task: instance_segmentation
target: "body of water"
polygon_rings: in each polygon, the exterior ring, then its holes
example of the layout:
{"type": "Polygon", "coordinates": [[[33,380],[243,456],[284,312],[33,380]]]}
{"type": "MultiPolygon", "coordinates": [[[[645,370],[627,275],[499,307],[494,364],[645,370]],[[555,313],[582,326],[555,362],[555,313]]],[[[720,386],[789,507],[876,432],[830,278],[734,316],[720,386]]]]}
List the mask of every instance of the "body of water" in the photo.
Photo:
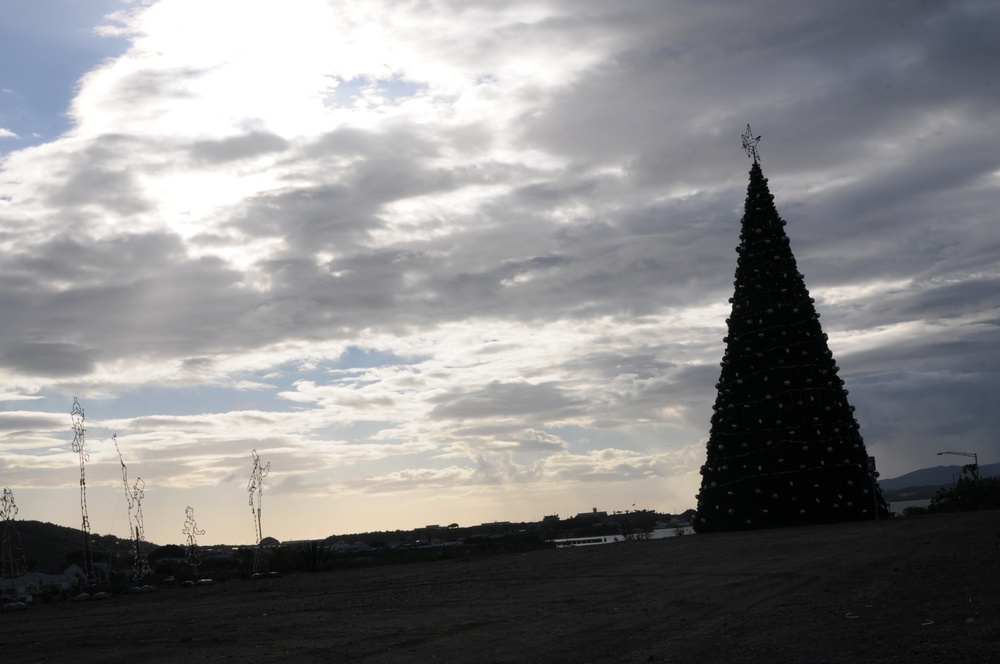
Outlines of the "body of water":
{"type": "Polygon", "coordinates": [[[922,500],[899,501],[890,503],[890,511],[894,513],[898,516],[903,516],[903,510],[908,507],[922,507],[926,508],[930,503],[931,499],[920,499],[922,500]]]}
{"type": "MultiPolygon", "coordinates": [[[[621,535],[602,535],[597,536],[555,539],[550,541],[554,543],[559,547],[576,546],[585,546],[614,543],[624,541],[625,537],[621,535]]],[[[683,535],[691,535],[695,533],[693,527],[687,526],[686,527],[676,528],[655,529],[649,533],[648,539],[658,539],[683,535]]]]}

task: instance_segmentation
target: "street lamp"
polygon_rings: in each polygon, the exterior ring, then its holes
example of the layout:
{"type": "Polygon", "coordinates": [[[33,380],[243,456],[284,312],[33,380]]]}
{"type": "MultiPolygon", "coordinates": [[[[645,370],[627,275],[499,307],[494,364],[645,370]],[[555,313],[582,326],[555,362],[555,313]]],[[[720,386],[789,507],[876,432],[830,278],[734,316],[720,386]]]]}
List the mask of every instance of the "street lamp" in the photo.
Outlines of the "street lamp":
{"type": "MultiPolygon", "coordinates": [[[[976,453],[948,451],[943,452],[938,452],[937,455],[956,455],[974,458],[974,462],[972,465],[971,474],[974,479],[979,479],[979,474],[978,457],[976,453]]],[[[965,469],[963,468],[963,473],[965,469]]]]}

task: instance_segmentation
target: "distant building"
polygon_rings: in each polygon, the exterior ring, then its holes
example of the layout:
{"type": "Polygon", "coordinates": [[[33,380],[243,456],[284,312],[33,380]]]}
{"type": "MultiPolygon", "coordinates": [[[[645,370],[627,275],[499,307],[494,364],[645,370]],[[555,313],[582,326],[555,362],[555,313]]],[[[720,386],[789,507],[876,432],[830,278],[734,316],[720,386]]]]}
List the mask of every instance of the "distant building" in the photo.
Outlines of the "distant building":
{"type": "MultiPolygon", "coordinates": [[[[48,574],[36,572],[31,572],[12,580],[5,578],[2,589],[13,588],[17,596],[30,599],[34,596],[46,592],[60,592],[85,585],[86,579],[83,568],[73,563],[60,574],[48,574]]],[[[95,574],[107,576],[108,566],[103,563],[94,563],[95,574]]]]}

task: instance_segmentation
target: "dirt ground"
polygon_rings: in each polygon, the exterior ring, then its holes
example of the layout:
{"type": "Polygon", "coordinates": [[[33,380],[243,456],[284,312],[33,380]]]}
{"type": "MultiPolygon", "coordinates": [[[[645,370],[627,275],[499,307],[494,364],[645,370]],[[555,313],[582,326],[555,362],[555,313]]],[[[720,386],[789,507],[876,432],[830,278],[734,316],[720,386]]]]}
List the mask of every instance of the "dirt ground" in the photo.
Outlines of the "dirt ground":
{"type": "Polygon", "coordinates": [[[279,661],[512,663],[517,662],[712,662],[825,663],[1000,662],[1000,512],[899,518],[890,521],[694,536],[384,567],[231,582],[192,588],[162,588],[148,595],[123,595],[99,602],[38,605],[27,610],[0,614],[0,656],[4,662],[266,662],[279,661]]]}

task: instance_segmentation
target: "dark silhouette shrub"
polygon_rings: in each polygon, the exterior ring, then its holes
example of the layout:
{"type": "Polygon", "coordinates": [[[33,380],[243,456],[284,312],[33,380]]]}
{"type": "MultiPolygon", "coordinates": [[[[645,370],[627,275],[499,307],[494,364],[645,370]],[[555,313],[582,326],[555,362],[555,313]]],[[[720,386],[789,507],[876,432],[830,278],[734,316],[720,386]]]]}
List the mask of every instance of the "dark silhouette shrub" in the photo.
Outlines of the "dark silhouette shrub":
{"type": "Polygon", "coordinates": [[[958,512],[1000,509],[1000,478],[996,477],[978,479],[963,478],[953,487],[940,489],[932,499],[928,508],[929,513],[958,512]]]}

